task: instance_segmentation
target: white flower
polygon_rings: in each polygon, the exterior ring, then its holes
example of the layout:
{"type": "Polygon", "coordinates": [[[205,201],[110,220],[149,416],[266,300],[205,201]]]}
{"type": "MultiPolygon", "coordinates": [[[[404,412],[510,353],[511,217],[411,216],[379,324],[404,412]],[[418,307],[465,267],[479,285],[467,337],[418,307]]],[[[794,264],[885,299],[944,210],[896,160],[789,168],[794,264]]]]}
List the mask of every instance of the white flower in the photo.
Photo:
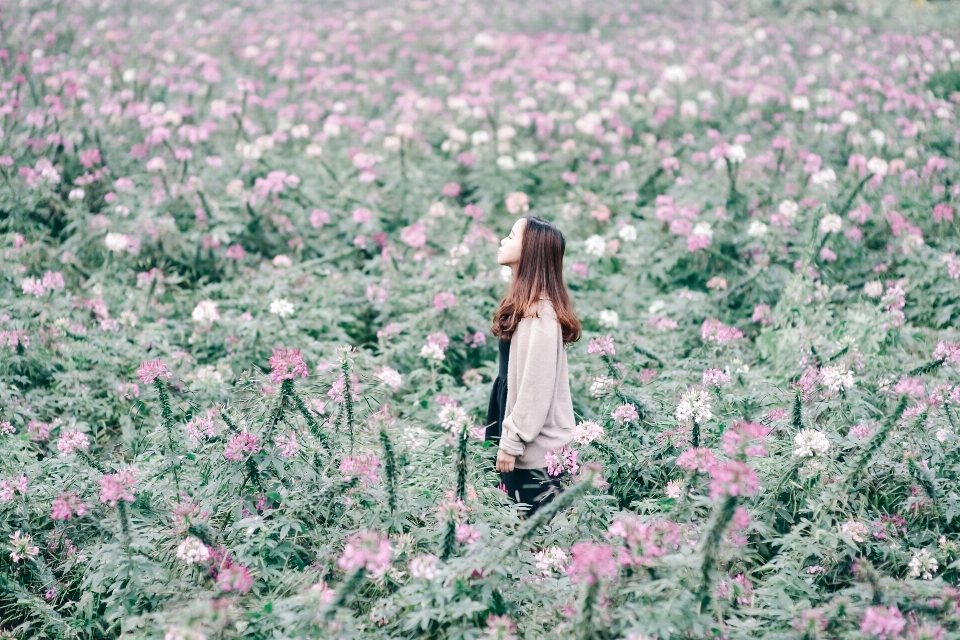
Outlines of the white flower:
{"type": "Polygon", "coordinates": [[[594,378],[589,391],[591,396],[595,398],[604,397],[610,393],[615,383],[613,379],[603,376],[599,376],[594,378]]]}
{"type": "Polygon", "coordinates": [[[684,393],[674,413],[675,417],[679,423],[686,425],[695,422],[699,424],[703,424],[710,420],[713,416],[710,396],[707,392],[701,389],[694,389],[684,393]]]}
{"type": "Polygon", "coordinates": [[[537,164],[538,160],[537,156],[535,152],[530,150],[521,150],[516,155],[516,161],[521,164],[528,165],[533,165],[537,164]]]}
{"type": "Polygon", "coordinates": [[[606,241],[600,236],[595,234],[586,239],[584,245],[584,249],[587,254],[598,257],[602,257],[606,249],[606,241]]]}
{"type": "Polygon", "coordinates": [[[81,200],[85,197],[85,191],[80,188],[75,188],[70,191],[68,195],[68,200],[72,201],[76,201],[81,200]]]}
{"type": "Polygon", "coordinates": [[[448,404],[443,407],[438,414],[438,420],[443,428],[452,433],[459,434],[470,422],[470,418],[463,407],[451,405],[448,404]]]}
{"type": "Polygon", "coordinates": [[[375,374],[375,377],[384,385],[391,387],[394,392],[402,385],[402,377],[400,373],[388,366],[384,366],[379,368],[375,374]]]}
{"type": "Polygon", "coordinates": [[[828,450],[830,445],[829,441],[822,432],[811,429],[801,429],[795,436],[794,440],[797,446],[792,455],[800,457],[812,457],[816,455],[825,455],[828,450]]]}
{"type": "Polygon", "coordinates": [[[908,233],[904,239],[901,246],[905,254],[909,254],[925,244],[922,236],[915,233],[908,233]]]}
{"type": "Polygon", "coordinates": [[[310,158],[317,158],[322,156],[323,150],[322,146],[315,143],[311,143],[306,146],[304,150],[305,155],[310,158]]]}
{"type": "Polygon", "coordinates": [[[617,311],[606,309],[600,312],[599,317],[599,323],[602,327],[613,328],[617,326],[619,319],[617,311]]]}
{"type": "Polygon", "coordinates": [[[544,576],[549,576],[555,569],[558,573],[562,573],[567,562],[568,558],[566,554],[560,547],[552,546],[547,549],[538,551],[535,555],[537,568],[540,569],[544,576]]]}
{"type": "Polygon", "coordinates": [[[883,284],[879,281],[872,281],[864,284],[864,294],[869,297],[874,298],[880,297],[883,293],[884,289],[883,284]]]}
{"type": "Polygon", "coordinates": [[[877,148],[881,148],[885,145],[886,137],[883,131],[877,129],[873,129],[868,134],[871,139],[877,148]]]}
{"type": "Polygon", "coordinates": [[[887,175],[889,167],[888,163],[882,159],[877,157],[873,157],[867,162],[866,166],[867,170],[872,174],[883,176],[887,175]]]}
{"type": "Polygon", "coordinates": [[[754,219],[751,223],[747,231],[747,235],[751,237],[758,238],[763,237],[767,232],[768,228],[766,224],[759,220],[754,219]]]}
{"type": "Polygon", "coordinates": [[[850,126],[856,125],[860,121],[860,117],[853,111],[849,110],[843,110],[840,115],[840,122],[845,125],[850,126]]]}
{"type": "Polygon", "coordinates": [[[778,209],[778,213],[790,219],[795,217],[799,210],[799,206],[794,200],[785,200],[780,202],[778,209]]]}
{"type": "Polygon", "coordinates": [[[669,481],[665,489],[665,495],[669,498],[678,499],[682,496],[683,490],[683,483],[679,481],[669,481]]]}
{"type": "Polygon", "coordinates": [[[284,298],[280,298],[273,301],[270,306],[270,313],[280,316],[281,318],[290,316],[294,313],[295,309],[294,305],[284,298]]]}
{"type": "Polygon", "coordinates": [[[507,155],[503,155],[498,157],[496,163],[499,168],[505,171],[511,171],[515,169],[516,165],[515,161],[512,156],[507,155]]]}
{"type": "Polygon", "coordinates": [[[742,145],[736,144],[730,146],[727,150],[726,156],[729,161],[735,164],[738,164],[742,162],[746,159],[746,154],[742,145]]]}
{"type": "Polygon", "coordinates": [[[713,236],[713,232],[709,223],[705,222],[698,222],[693,228],[690,235],[699,236],[704,236],[710,238],[713,236]]]}
{"type": "Polygon", "coordinates": [[[951,430],[944,428],[940,428],[942,429],[938,429],[935,435],[936,439],[940,442],[945,442],[949,439],[952,434],[951,430]]]}
{"type": "Polygon", "coordinates": [[[822,384],[834,392],[840,391],[842,389],[851,389],[854,385],[853,374],[842,366],[838,367],[826,366],[820,371],[820,379],[822,384]]]}
{"type": "Polygon", "coordinates": [[[795,111],[801,112],[810,110],[810,104],[809,99],[805,96],[801,96],[793,95],[790,100],[791,108],[795,111]]]}
{"type": "Polygon", "coordinates": [[[482,130],[478,130],[471,134],[471,142],[473,146],[478,146],[489,142],[490,138],[490,134],[486,131],[482,130]]]}
{"type": "Polygon", "coordinates": [[[833,169],[827,168],[814,173],[810,178],[810,184],[817,186],[824,186],[835,181],[836,181],[836,175],[833,169]]]}
{"type": "Polygon", "coordinates": [[[192,320],[199,325],[208,327],[220,319],[220,314],[219,314],[216,302],[209,300],[203,300],[198,302],[192,313],[192,320]]]}
{"type": "Polygon", "coordinates": [[[828,233],[839,232],[842,228],[842,220],[840,216],[836,214],[828,214],[820,220],[819,226],[819,230],[824,233],[828,233]]]}
{"type": "Polygon", "coordinates": [[[678,65],[672,65],[665,68],[663,72],[663,78],[668,82],[674,84],[683,84],[687,79],[687,75],[683,67],[678,65]]]}
{"type": "Polygon", "coordinates": [[[111,233],[113,232],[107,234],[104,240],[107,249],[114,252],[120,252],[126,250],[128,247],[128,239],[126,235],[118,233],[111,233]]]}
{"type": "Polygon", "coordinates": [[[637,238],[637,230],[635,226],[627,224],[620,228],[618,233],[618,237],[622,240],[626,242],[634,242],[637,238]]]}
{"type": "Polygon", "coordinates": [[[210,553],[208,547],[198,538],[190,536],[178,545],[176,553],[178,559],[188,564],[200,564],[208,562],[210,558],[210,553]]]}
{"type": "Polygon", "coordinates": [[[575,124],[576,129],[581,133],[589,136],[593,134],[602,123],[602,119],[599,113],[594,111],[589,111],[576,121],[575,124]]]}
{"type": "Polygon", "coordinates": [[[439,573],[437,566],[438,558],[432,554],[423,554],[412,559],[409,563],[408,567],[411,577],[416,578],[420,578],[428,580],[433,580],[439,573]]]}
{"type": "Polygon", "coordinates": [[[439,360],[437,361],[444,360],[445,356],[443,349],[438,345],[434,343],[429,343],[421,347],[420,356],[428,359],[439,360]]]}
{"type": "Polygon", "coordinates": [[[913,556],[908,565],[909,569],[908,577],[913,578],[921,577],[925,580],[931,580],[938,569],[938,563],[936,559],[927,549],[922,549],[913,556]]]}
{"type": "Polygon", "coordinates": [[[572,434],[573,440],[582,446],[586,446],[596,440],[600,439],[604,434],[604,429],[597,421],[582,421],[575,426],[572,434]]]}
{"type": "Polygon", "coordinates": [[[650,315],[656,315],[666,307],[666,302],[663,300],[655,300],[648,308],[647,310],[650,315]]]}

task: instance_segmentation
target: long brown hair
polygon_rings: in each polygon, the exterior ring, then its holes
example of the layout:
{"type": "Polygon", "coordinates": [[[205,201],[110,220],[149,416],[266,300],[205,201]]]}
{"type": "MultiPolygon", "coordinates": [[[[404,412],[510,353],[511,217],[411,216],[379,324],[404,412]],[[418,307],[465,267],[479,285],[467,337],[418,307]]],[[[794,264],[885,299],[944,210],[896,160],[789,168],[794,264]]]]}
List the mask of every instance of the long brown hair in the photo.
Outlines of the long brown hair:
{"type": "Polygon", "coordinates": [[[520,257],[513,279],[494,316],[492,333],[504,341],[511,339],[520,321],[539,301],[540,295],[550,299],[560,325],[564,343],[577,342],[581,336],[581,325],[576,315],[563,279],[562,269],[565,241],[561,232],[549,222],[537,216],[525,216],[526,223],[522,238],[520,257]]]}

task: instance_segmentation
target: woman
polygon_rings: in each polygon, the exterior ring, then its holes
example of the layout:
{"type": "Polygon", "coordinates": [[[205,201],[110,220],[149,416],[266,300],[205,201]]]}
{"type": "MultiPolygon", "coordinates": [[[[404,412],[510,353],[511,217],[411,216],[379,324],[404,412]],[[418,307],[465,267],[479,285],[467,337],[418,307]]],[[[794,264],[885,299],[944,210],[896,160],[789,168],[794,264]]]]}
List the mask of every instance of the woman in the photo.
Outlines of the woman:
{"type": "Polygon", "coordinates": [[[559,488],[559,483],[547,476],[545,454],[565,446],[570,440],[575,421],[570,393],[565,345],[580,339],[581,329],[562,278],[562,262],[566,243],[560,231],[542,218],[531,216],[518,219],[508,236],[502,240],[498,255],[499,264],[510,267],[513,273],[512,281],[494,316],[492,332],[499,337],[500,371],[494,382],[488,411],[486,439],[499,441],[496,469],[500,474],[503,489],[517,502],[528,504],[530,514],[550,500],[559,488]]]}

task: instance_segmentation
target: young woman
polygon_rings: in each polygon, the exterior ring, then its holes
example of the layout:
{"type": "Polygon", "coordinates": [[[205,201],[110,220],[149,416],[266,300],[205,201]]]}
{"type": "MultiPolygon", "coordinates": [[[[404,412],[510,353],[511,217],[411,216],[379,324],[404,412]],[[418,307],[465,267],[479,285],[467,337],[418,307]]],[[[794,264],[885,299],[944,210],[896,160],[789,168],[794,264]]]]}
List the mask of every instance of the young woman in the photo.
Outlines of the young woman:
{"type": "Polygon", "coordinates": [[[499,337],[499,373],[494,382],[488,410],[486,439],[500,442],[496,465],[504,489],[516,502],[528,504],[530,514],[551,499],[559,489],[559,483],[547,476],[545,455],[568,444],[575,421],[570,393],[565,345],[580,339],[581,329],[562,277],[562,263],[565,247],[563,235],[556,227],[539,217],[529,216],[517,220],[508,236],[502,240],[498,255],[499,264],[510,267],[513,273],[512,281],[494,316],[492,332],[499,337]]]}

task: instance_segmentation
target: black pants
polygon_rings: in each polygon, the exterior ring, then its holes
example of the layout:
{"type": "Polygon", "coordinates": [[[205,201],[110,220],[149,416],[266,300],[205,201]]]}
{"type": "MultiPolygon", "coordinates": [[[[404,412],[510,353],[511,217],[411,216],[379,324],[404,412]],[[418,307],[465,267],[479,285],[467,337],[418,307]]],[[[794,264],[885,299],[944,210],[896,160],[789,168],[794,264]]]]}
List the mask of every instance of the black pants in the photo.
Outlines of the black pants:
{"type": "Polygon", "coordinates": [[[529,505],[527,515],[532,515],[541,507],[549,503],[557,494],[560,490],[560,483],[555,479],[548,476],[545,469],[516,469],[512,472],[500,473],[502,487],[515,502],[529,505]]]}

